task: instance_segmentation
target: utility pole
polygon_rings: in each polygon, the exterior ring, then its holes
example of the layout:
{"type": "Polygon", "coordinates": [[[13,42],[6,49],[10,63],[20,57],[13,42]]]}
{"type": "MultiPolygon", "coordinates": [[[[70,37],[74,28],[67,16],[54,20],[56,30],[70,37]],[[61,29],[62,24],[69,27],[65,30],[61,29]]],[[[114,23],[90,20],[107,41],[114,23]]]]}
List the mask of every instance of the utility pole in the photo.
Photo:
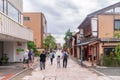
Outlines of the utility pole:
{"type": "Polygon", "coordinates": [[[81,50],[80,53],[80,65],[82,66],[83,65],[82,60],[83,62],[83,58],[82,55],[83,57],[82,48],[82,44],[80,50],[81,50]]]}

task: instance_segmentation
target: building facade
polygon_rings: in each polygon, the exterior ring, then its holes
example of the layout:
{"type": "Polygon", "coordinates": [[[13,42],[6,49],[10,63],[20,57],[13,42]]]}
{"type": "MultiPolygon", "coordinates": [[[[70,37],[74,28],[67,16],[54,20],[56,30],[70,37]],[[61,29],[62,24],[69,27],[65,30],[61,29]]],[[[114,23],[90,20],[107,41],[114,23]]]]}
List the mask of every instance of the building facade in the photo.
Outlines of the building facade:
{"type": "Polygon", "coordinates": [[[8,58],[8,62],[19,62],[23,60],[23,54],[24,52],[27,48],[27,42],[29,41],[33,41],[33,32],[29,29],[21,24],[23,24],[22,16],[23,6],[23,1],[21,0],[0,0],[0,58],[3,59],[6,55],[8,58]]]}
{"type": "Polygon", "coordinates": [[[96,64],[100,63],[99,62],[99,59],[101,55],[101,54],[106,55],[110,55],[110,53],[115,51],[115,47],[116,47],[120,40],[120,39],[116,38],[115,35],[119,30],[120,24],[120,3],[118,3],[113,5],[112,5],[105,8],[97,11],[88,15],[84,21],[82,22],[78,28],[79,28],[80,37],[79,41],[80,40],[78,44],[77,45],[79,48],[81,55],[83,60],[87,60],[87,61],[89,60],[96,64]]]}
{"type": "Polygon", "coordinates": [[[44,37],[46,36],[47,30],[47,22],[45,17],[43,13],[36,12],[35,14],[35,12],[33,13],[27,12],[29,13],[23,13],[23,15],[24,21],[23,21],[25,26],[29,27],[32,31],[33,29],[34,37],[34,41],[36,45],[37,49],[43,49],[43,45],[42,45],[44,37]]]}

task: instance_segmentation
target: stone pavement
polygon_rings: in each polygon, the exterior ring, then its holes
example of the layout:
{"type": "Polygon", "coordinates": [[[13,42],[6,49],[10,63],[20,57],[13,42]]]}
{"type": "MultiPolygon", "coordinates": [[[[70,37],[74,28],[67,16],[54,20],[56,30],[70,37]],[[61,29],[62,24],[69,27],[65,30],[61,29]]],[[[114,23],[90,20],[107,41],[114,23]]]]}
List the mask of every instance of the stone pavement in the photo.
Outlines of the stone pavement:
{"type": "MultiPolygon", "coordinates": [[[[70,57],[68,61],[68,66],[69,67],[65,68],[60,67],[62,68],[57,68],[56,62],[56,58],[55,57],[53,65],[51,65],[49,59],[46,61],[46,69],[44,70],[40,70],[39,66],[35,69],[33,70],[31,75],[23,77],[22,80],[112,80],[112,79],[106,76],[102,76],[98,75],[95,73],[86,68],[82,67],[77,63],[78,62],[73,61],[70,57]]],[[[61,60],[61,66],[62,64],[62,58],[61,60]]],[[[57,54],[59,53],[58,51],[57,54]]]]}
{"type": "Polygon", "coordinates": [[[9,65],[9,63],[3,66],[0,66],[0,80],[7,80],[14,75],[19,72],[23,70],[23,64],[21,63],[10,63],[9,65]]]}

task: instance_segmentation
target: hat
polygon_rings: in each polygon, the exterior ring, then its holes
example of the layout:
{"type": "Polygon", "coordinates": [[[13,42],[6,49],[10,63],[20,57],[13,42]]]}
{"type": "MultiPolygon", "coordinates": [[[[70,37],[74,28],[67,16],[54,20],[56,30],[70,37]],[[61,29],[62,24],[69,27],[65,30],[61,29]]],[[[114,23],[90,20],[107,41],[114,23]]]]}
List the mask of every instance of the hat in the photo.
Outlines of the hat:
{"type": "Polygon", "coordinates": [[[29,50],[26,50],[26,52],[29,52],[29,50]]]}

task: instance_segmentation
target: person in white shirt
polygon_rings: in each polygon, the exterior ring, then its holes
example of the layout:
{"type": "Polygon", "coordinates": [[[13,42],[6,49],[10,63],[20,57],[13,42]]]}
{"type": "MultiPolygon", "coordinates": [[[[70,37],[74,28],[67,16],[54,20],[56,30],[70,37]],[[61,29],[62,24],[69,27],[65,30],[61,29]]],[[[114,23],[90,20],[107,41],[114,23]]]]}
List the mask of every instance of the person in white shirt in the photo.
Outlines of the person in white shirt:
{"type": "Polygon", "coordinates": [[[23,59],[24,69],[29,67],[28,62],[28,56],[29,50],[26,50],[26,51],[23,56],[23,59]]]}
{"type": "Polygon", "coordinates": [[[51,66],[53,64],[54,52],[51,51],[50,54],[50,58],[51,66]]]}
{"type": "Polygon", "coordinates": [[[61,67],[60,64],[60,55],[58,55],[57,58],[57,67],[61,67]]]}

